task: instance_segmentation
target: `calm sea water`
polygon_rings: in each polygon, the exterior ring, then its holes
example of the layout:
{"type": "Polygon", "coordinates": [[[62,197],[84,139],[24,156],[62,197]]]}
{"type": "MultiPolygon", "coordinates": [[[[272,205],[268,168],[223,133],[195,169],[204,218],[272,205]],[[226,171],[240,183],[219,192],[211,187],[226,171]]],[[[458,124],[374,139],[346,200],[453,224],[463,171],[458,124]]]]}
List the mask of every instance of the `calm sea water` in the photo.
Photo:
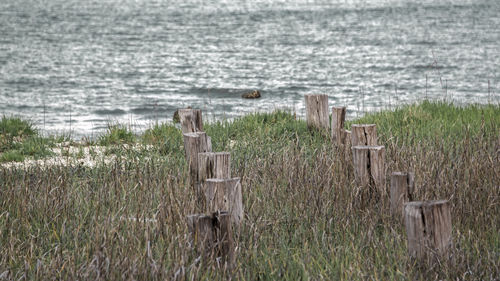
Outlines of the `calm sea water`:
{"type": "Polygon", "coordinates": [[[230,118],[251,112],[270,111],[276,108],[288,107],[303,116],[303,95],[309,93],[324,93],[329,95],[330,105],[348,105],[350,118],[367,111],[382,109],[406,102],[428,98],[445,98],[463,103],[478,103],[499,102],[500,36],[500,0],[451,0],[321,1],[290,0],[232,1],[93,0],[0,0],[0,114],[20,116],[31,119],[48,132],[72,132],[75,136],[95,135],[111,121],[125,122],[139,131],[152,122],[170,120],[175,108],[190,106],[204,109],[205,119],[230,118]],[[259,89],[264,97],[258,100],[243,100],[240,96],[244,91],[259,89]]]}

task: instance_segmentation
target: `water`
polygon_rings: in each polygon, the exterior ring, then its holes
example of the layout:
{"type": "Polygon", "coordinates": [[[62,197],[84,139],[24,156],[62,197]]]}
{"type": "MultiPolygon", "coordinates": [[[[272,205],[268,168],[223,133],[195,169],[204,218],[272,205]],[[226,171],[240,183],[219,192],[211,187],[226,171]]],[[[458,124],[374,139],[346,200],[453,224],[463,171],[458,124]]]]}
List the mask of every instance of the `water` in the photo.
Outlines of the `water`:
{"type": "Polygon", "coordinates": [[[287,107],[303,116],[303,95],[309,93],[327,93],[331,105],[348,105],[350,118],[367,111],[383,109],[403,103],[426,98],[485,103],[499,101],[500,37],[500,2],[496,0],[466,1],[462,0],[322,1],[244,1],[238,0],[224,1],[98,0],[0,0],[0,114],[21,116],[32,120],[47,132],[71,132],[74,136],[95,135],[113,121],[123,122],[140,131],[152,122],[170,120],[175,108],[188,106],[202,108],[206,119],[230,118],[252,112],[271,111],[277,108],[287,107]],[[243,92],[259,89],[264,97],[258,100],[245,100],[240,97],[243,92]]]}

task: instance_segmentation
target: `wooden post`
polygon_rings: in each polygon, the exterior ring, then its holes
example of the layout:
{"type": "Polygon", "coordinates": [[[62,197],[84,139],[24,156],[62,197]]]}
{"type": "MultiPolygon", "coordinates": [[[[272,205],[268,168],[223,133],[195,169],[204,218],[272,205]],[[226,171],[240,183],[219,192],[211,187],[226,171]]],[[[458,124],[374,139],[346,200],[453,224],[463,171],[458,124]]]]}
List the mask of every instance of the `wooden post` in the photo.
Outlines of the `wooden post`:
{"type": "Polygon", "coordinates": [[[195,187],[195,191],[197,191],[198,177],[198,153],[210,152],[211,148],[209,145],[210,141],[207,137],[205,132],[196,132],[194,133],[187,133],[183,134],[184,142],[185,156],[190,168],[190,176],[191,186],[195,187]]]}
{"type": "Polygon", "coordinates": [[[450,207],[448,200],[438,200],[434,201],[419,201],[409,202],[404,204],[405,219],[405,223],[408,240],[408,250],[411,257],[421,261],[426,260],[432,262],[436,262],[436,257],[443,256],[447,253],[452,243],[452,228],[450,207]]]}
{"type": "Polygon", "coordinates": [[[216,235],[218,250],[217,256],[219,256],[223,259],[219,262],[219,267],[223,267],[225,265],[230,268],[232,268],[234,264],[236,255],[235,254],[235,244],[233,238],[231,216],[228,212],[217,212],[217,214],[214,214],[215,219],[216,235]]]}
{"type": "Polygon", "coordinates": [[[385,194],[385,146],[352,146],[353,159],[353,163],[356,181],[359,186],[371,186],[375,187],[380,195],[385,194]]]}
{"type": "Polygon", "coordinates": [[[195,247],[198,252],[204,254],[206,253],[205,249],[211,249],[215,240],[213,228],[213,217],[208,215],[200,214],[195,214],[193,215],[188,215],[187,220],[188,230],[191,236],[190,242],[191,242],[193,247],[195,247]]]}
{"type": "Polygon", "coordinates": [[[344,150],[343,148],[344,158],[345,162],[347,163],[352,160],[351,144],[351,131],[347,130],[343,130],[344,138],[344,150]]]}
{"type": "Polygon", "coordinates": [[[235,258],[235,244],[233,238],[230,216],[227,212],[223,211],[221,212],[216,212],[211,215],[197,214],[187,216],[187,220],[188,230],[190,234],[190,242],[203,257],[212,256],[214,257],[220,266],[226,265],[230,267],[234,264],[235,258]]]}
{"type": "Polygon", "coordinates": [[[358,146],[352,147],[353,159],[353,163],[354,171],[356,182],[359,186],[367,186],[370,184],[369,157],[369,147],[365,146],[358,146]]]}
{"type": "Polygon", "coordinates": [[[409,173],[403,172],[393,172],[391,176],[390,202],[390,206],[391,214],[395,217],[400,218],[404,217],[404,213],[403,204],[409,201],[412,201],[412,196],[414,185],[414,174],[410,172],[409,173]]]}
{"type": "Polygon", "coordinates": [[[191,133],[204,131],[203,130],[202,113],[200,109],[192,109],[186,108],[188,109],[179,109],[178,112],[180,120],[182,133],[191,133]]]}
{"type": "Polygon", "coordinates": [[[369,150],[370,164],[370,171],[373,181],[375,185],[378,189],[381,195],[386,195],[386,188],[385,159],[385,146],[370,146],[369,150]]]}
{"type": "Polygon", "coordinates": [[[231,221],[237,225],[239,225],[243,218],[244,213],[243,208],[241,184],[239,178],[232,178],[230,179],[206,179],[205,185],[203,186],[204,190],[206,206],[208,212],[213,212],[221,210],[227,210],[231,216],[231,221]]]}
{"type": "Polygon", "coordinates": [[[376,125],[374,124],[353,124],[351,127],[351,145],[354,146],[366,145],[369,146],[376,146],[377,144],[377,138],[376,125]]]}
{"type": "Polygon", "coordinates": [[[351,131],[347,130],[343,130],[345,141],[346,146],[352,145],[351,139],[352,137],[351,138],[352,134],[351,131]]]}
{"type": "Polygon", "coordinates": [[[201,182],[209,178],[227,179],[231,177],[230,154],[229,152],[208,152],[204,153],[198,153],[198,178],[201,182]]]}
{"type": "Polygon", "coordinates": [[[346,134],[344,128],[345,119],[346,111],[346,107],[332,107],[331,133],[332,141],[332,142],[337,144],[338,145],[344,144],[345,142],[345,138],[346,134]]]}
{"type": "MultiPolygon", "coordinates": [[[[204,207],[206,204],[206,199],[204,194],[206,179],[212,178],[227,179],[231,178],[230,157],[230,152],[208,152],[204,153],[198,153],[198,174],[197,178],[199,183],[197,186],[199,190],[197,192],[200,205],[201,203],[204,207]]],[[[202,209],[206,209],[205,207],[202,209]]]]}
{"type": "Polygon", "coordinates": [[[324,129],[329,130],[329,123],[328,100],[328,96],[323,94],[324,95],[305,95],[306,115],[306,119],[308,127],[314,127],[320,129],[324,129]]]}

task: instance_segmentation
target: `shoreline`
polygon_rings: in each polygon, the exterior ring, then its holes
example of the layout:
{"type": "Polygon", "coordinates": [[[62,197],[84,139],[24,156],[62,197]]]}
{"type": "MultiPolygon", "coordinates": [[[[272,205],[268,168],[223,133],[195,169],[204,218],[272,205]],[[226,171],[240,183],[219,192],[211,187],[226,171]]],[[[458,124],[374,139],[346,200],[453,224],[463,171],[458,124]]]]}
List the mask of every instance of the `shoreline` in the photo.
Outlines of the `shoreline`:
{"type": "MultiPolygon", "coordinates": [[[[452,217],[452,262],[442,259],[431,268],[420,266],[409,254],[405,226],[391,214],[387,192],[378,199],[366,197],[368,190],[357,184],[350,149],[335,145],[324,133],[309,129],[306,123],[285,112],[249,115],[226,123],[205,123],[203,129],[211,138],[214,151],[229,152],[231,177],[239,177],[245,216],[235,235],[237,260],[234,268],[220,268],[215,259],[203,257],[191,243],[186,217],[205,211],[197,202],[196,191],[190,183],[190,167],[183,150],[183,138],[179,129],[169,124],[159,124],[138,137],[119,126],[93,143],[78,147],[64,139],[53,147],[64,157],[75,158],[96,145],[101,148],[95,157],[113,157],[110,162],[94,165],[38,166],[22,169],[0,167],[0,244],[4,246],[0,256],[0,273],[8,279],[25,279],[47,278],[77,280],[97,279],[104,276],[108,279],[194,279],[219,280],[235,275],[235,279],[256,280],[299,280],[307,275],[310,279],[353,280],[366,279],[375,275],[390,279],[431,280],[457,280],[466,275],[479,279],[494,279],[500,272],[498,261],[500,199],[498,165],[500,158],[500,105],[455,107],[448,104],[425,102],[394,110],[368,115],[354,121],[363,124],[376,124],[379,144],[385,145],[385,177],[396,171],[414,173],[413,201],[449,200],[452,217]]],[[[347,121],[344,128],[352,129],[353,121],[347,121]]],[[[27,134],[31,128],[23,127],[27,134]]],[[[387,178],[385,188],[390,188],[387,178]]]]}

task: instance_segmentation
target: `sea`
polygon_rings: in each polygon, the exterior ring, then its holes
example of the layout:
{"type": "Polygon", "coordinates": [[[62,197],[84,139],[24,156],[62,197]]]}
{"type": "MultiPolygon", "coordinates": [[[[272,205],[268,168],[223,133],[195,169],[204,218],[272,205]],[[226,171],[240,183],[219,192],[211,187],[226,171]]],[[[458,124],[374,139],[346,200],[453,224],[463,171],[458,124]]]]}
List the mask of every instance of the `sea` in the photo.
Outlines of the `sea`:
{"type": "Polygon", "coordinates": [[[17,116],[31,120],[44,134],[67,134],[76,138],[98,136],[111,125],[121,123],[138,132],[158,122],[171,122],[175,109],[189,106],[202,109],[205,121],[230,120],[246,114],[282,109],[291,111],[304,118],[304,94],[328,94],[330,106],[348,106],[347,118],[356,118],[368,112],[391,109],[401,105],[426,99],[451,101],[458,104],[479,103],[498,103],[500,99],[500,0],[277,0],[29,0],[0,0],[0,116],[17,116]],[[241,94],[253,90],[260,91],[262,98],[253,100],[242,99],[241,94]]]}

